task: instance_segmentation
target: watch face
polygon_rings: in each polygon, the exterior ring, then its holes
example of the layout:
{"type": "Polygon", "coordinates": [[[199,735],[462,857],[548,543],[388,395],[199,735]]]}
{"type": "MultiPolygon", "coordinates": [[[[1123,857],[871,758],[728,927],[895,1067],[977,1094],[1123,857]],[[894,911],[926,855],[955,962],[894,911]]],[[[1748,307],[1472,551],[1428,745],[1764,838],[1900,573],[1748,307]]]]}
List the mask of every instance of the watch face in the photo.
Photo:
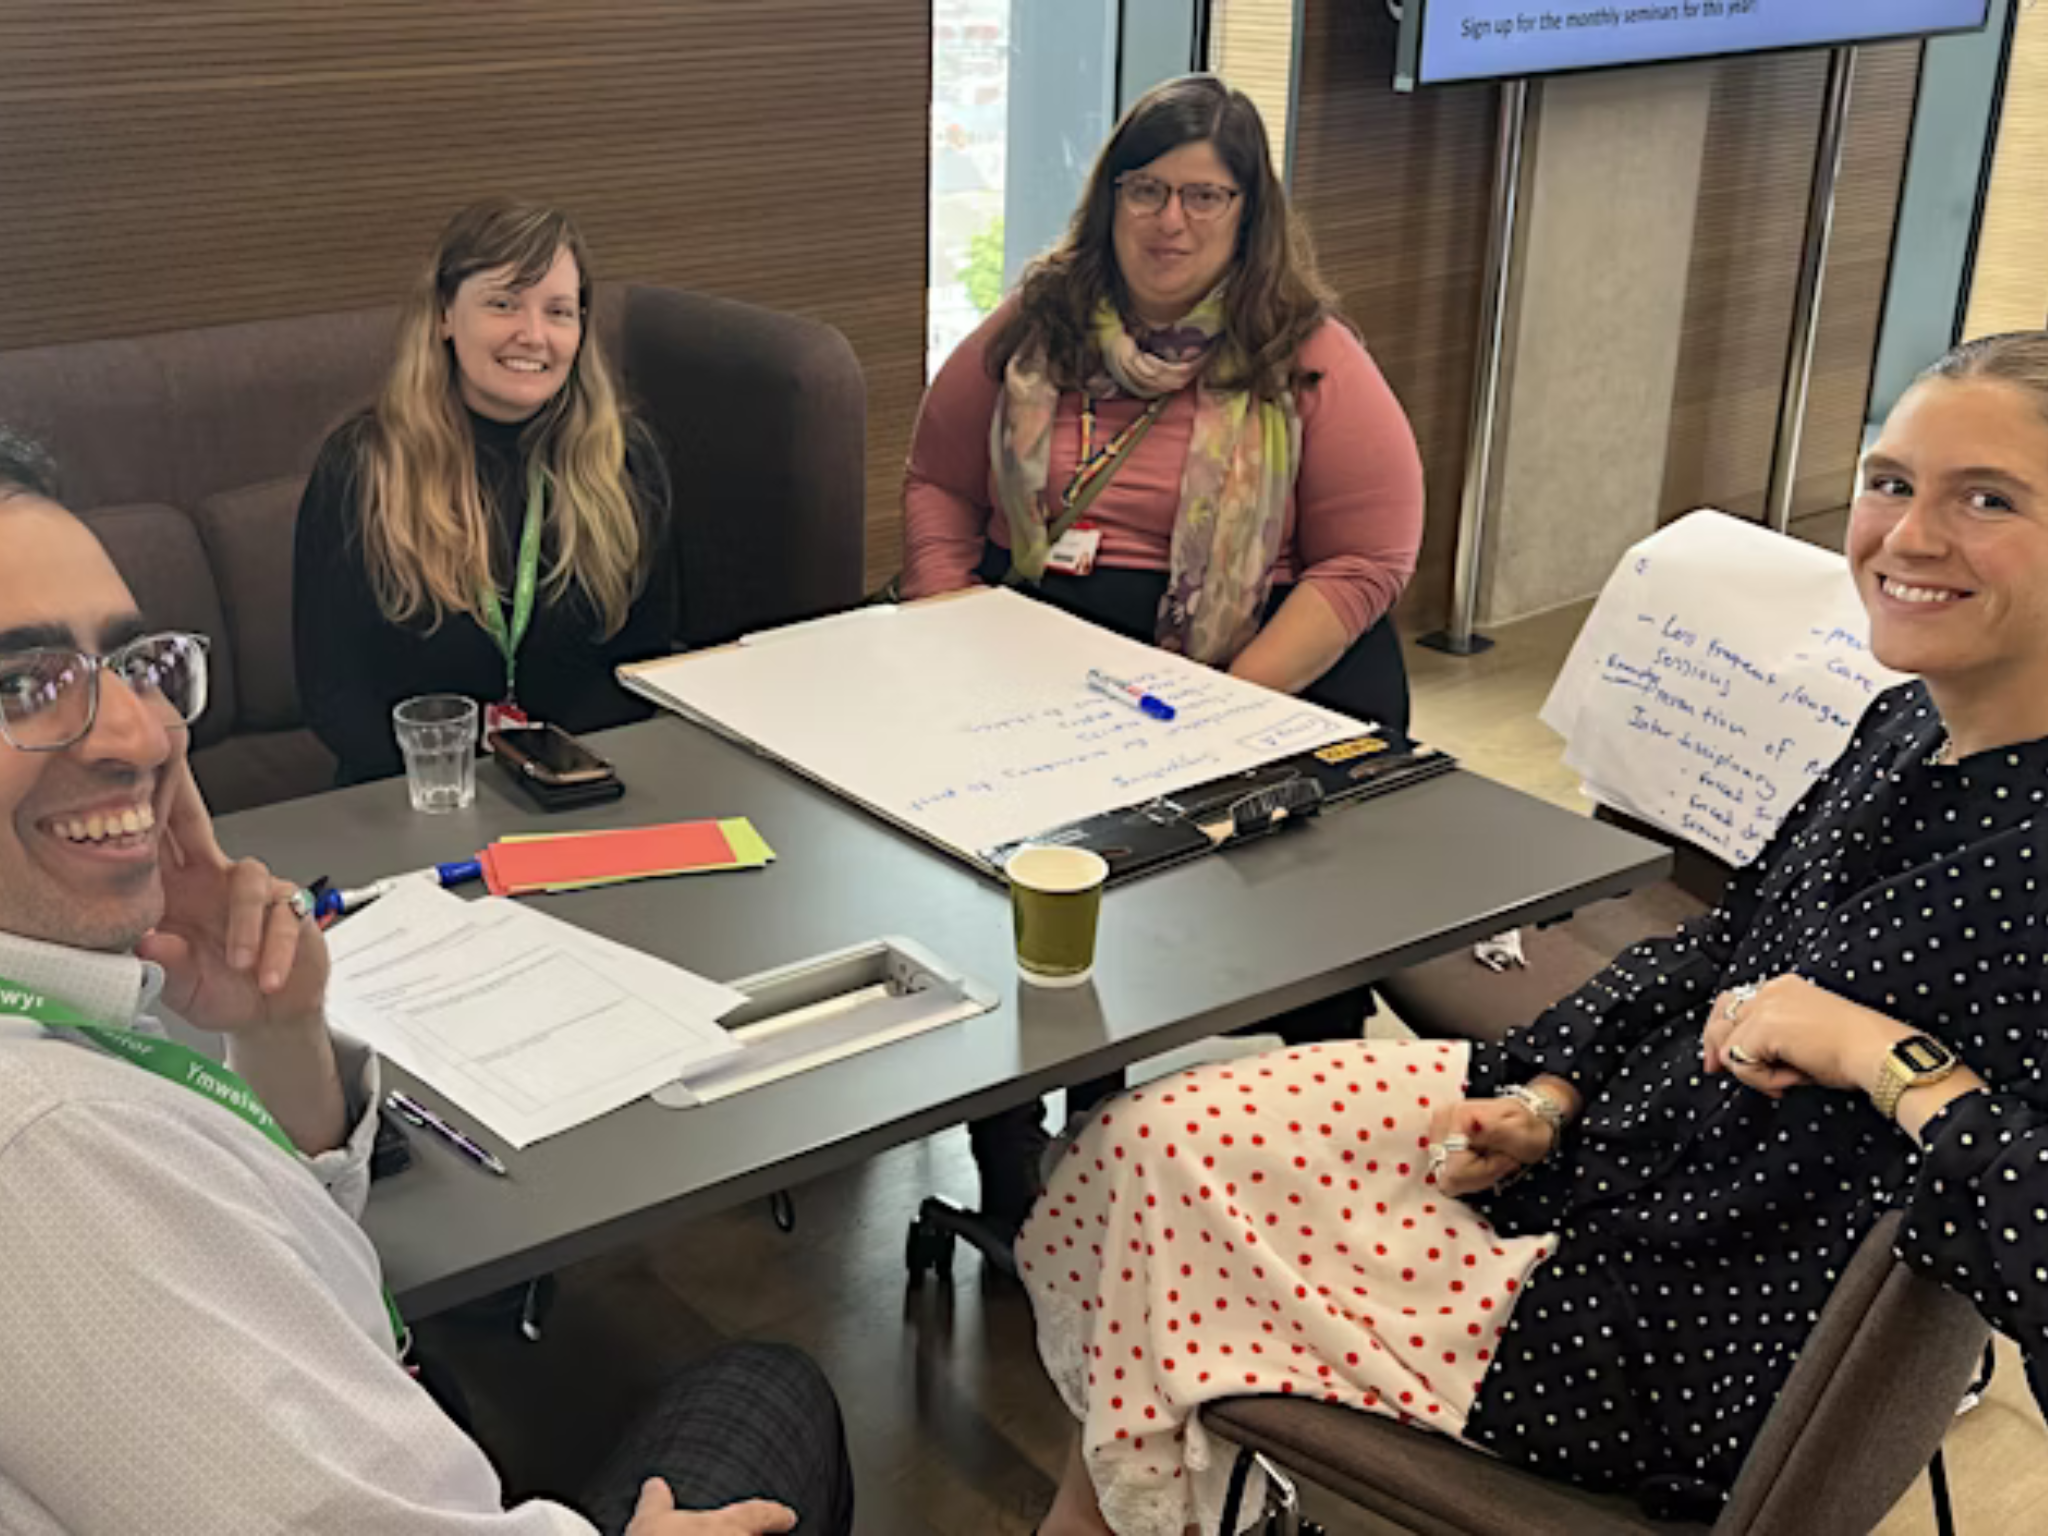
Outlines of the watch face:
{"type": "Polygon", "coordinates": [[[1927,1035],[1917,1035],[1899,1042],[1893,1049],[1893,1056],[1915,1074],[1923,1074],[1946,1067],[1955,1059],[1953,1054],[1945,1045],[1927,1035]]]}

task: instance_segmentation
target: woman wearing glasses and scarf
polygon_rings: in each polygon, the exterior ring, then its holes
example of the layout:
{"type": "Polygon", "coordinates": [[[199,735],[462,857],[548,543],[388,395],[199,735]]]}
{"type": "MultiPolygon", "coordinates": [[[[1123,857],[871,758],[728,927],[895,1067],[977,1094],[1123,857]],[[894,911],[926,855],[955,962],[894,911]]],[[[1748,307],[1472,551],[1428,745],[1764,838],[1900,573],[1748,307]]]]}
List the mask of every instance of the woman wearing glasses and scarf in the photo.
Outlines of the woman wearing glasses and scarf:
{"type": "Polygon", "coordinates": [[[1398,644],[1387,615],[1413,572],[1424,509],[1421,466],[1406,416],[1357,337],[1334,310],[1273,166],[1266,133],[1251,100],[1208,75],[1165,82],[1132,107],[1101,153],[1067,235],[944,365],[925,398],[912,445],[905,494],[905,598],[1008,581],[1084,618],[1250,680],[1367,719],[1405,726],[1409,704],[1398,644]]]}
{"type": "MultiPolygon", "coordinates": [[[[1096,624],[1358,718],[1406,729],[1408,682],[1390,612],[1413,572],[1422,528],[1424,487],[1416,443],[1399,402],[1318,278],[1306,235],[1290,209],[1253,102],[1209,75],[1160,84],[1128,111],[1099,157],[1065,239],[1027,272],[1017,290],[949,358],[925,396],[906,478],[904,598],[1006,582],[1096,624]]],[[[1029,1209],[1045,1137],[1035,1103],[974,1125],[984,1215],[1004,1238],[1029,1209]]],[[[1367,1000],[1353,993],[1275,1024],[1289,1040],[1355,1032],[1367,1000]]]]}

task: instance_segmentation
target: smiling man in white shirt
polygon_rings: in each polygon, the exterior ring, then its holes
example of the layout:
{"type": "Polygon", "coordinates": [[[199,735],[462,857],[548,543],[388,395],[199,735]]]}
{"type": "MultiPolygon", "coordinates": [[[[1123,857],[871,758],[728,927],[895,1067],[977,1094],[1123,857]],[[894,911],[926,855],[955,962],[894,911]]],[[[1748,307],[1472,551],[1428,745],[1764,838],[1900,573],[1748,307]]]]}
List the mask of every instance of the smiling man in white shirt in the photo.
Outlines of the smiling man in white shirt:
{"type": "MultiPolygon", "coordinates": [[[[378,1064],[325,1025],[326,946],[283,880],[222,853],[186,761],[188,725],[205,703],[205,647],[196,636],[152,633],[93,534],[58,504],[47,459],[0,428],[0,1300],[0,1532],[15,1533],[389,1533],[393,1536],[536,1536],[596,1530],[581,1512],[539,1501],[505,1511],[491,1465],[407,1373],[375,1253],[354,1220],[367,1197],[378,1064]],[[159,1004],[228,1041],[225,1072],[165,1040],[149,1014],[159,1004]]],[[[684,1377],[600,1479],[590,1514],[635,1536],[729,1536],[849,1530],[852,1492],[836,1405],[821,1375],[796,1351],[739,1345],[684,1377]]]]}

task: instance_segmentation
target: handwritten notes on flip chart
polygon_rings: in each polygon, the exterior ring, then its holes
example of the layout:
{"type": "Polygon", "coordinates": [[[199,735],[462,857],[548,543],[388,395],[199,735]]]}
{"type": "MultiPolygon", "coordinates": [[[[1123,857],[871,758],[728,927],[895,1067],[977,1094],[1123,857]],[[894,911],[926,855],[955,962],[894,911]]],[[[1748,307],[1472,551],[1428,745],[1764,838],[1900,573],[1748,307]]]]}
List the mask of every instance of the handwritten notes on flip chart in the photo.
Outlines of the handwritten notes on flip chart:
{"type": "Polygon", "coordinates": [[[870,609],[761,636],[735,648],[621,669],[626,685],[790,764],[845,796],[972,860],[989,849],[1360,733],[1361,723],[1105,631],[1012,591],[990,591],[889,610],[870,609]],[[1155,719],[1087,686],[1091,667],[1138,685],[1175,707],[1173,721],[1155,719]]]}
{"type": "Polygon", "coordinates": [[[1717,512],[1701,510],[1631,548],[1601,593],[1544,708],[1542,719],[1567,739],[1566,764],[1580,773],[1593,797],[1666,829],[1737,865],[1749,863],[1809,786],[1841,752],[1857,720],[1877,693],[1904,679],[1878,664],[1869,651],[1867,620],[1843,557],[1717,512]]]}

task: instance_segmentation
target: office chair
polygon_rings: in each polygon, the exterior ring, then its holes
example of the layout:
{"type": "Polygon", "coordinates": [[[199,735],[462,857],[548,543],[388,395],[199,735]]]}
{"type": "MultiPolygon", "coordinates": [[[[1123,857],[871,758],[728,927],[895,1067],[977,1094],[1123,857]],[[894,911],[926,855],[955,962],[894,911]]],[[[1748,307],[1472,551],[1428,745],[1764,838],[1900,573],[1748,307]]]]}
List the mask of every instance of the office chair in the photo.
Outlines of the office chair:
{"type": "MultiPolygon", "coordinates": [[[[1938,1453],[1966,1392],[1990,1333],[1970,1301],[1907,1269],[1892,1252],[1902,1217],[1895,1211],[1878,1222],[1848,1265],[1804,1347],[1720,1515],[1712,1524],[1653,1522],[1629,1498],[1595,1494],[1549,1480],[1448,1439],[1358,1411],[1284,1397],[1241,1398],[1212,1403],[1203,1410],[1204,1425],[1240,1447],[1237,1488],[1258,1456],[1424,1536],[1865,1536],[1932,1462],[1938,1518],[1944,1536],[1954,1532],[1938,1453]]],[[[1270,1531],[1288,1536],[1304,1529],[1281,1501],[1269,1500],[1270,1531]]],[[[1228,1507],[1223,1529],[1234,1532],[1237,1509],[1228,1507]]]]}
{"type": "Polygon", "coordinates": [[[1527,966],[1494,973],[1464,948],[1394,973],[1377,984],[1378,993],[1403,1022],[1420,1037],[1498,1041],[1583,985],[1631,944],[1672,933],[1679,925],[1714,906],[1733,873],[1732,867],[1665,831],[1602,805],[1595,809],[1594,818],[1673,849],[1672,876],[1618,898],[1601,901],[1555,921],[1521,931],[1527,966]]]}

